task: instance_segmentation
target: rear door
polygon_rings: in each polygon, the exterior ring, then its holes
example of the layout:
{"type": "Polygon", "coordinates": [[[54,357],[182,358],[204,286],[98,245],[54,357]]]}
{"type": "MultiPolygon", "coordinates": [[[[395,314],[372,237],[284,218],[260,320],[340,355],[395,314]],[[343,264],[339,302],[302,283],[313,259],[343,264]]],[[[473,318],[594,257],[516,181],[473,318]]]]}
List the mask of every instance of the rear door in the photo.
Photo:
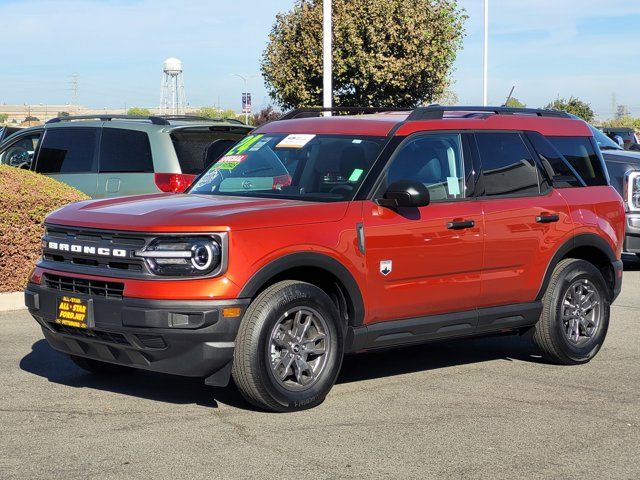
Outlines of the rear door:
{"type": "Polygon", "coordinates": [[[117,128],[103,127],[101,136],[99,162],[98,186],[96,196],[98,198],[158,192],[154,180],[154,170],[151,149],[148,134],[144,131],[117,128]]]}
{"type": "Polygon", "coordinates": [[[96,195],[97,183],[97,157],[99,128],[90,127],[65,126],[64,128],[46,128],[37,155],[35,171],[50,176],[79,190],[92,197],[96,195]]]}
{"type": "MultiPolygon", "coordinates": [[[[527,303],[535,300],[548,264],[559,245],[569,238],[573,227],[570,218],[568,205],[560,194],[550,186],[546,175],[541,169],[524,136],[516,132],[476,133],[475,138],[482,167],[479,185],[479,201],[484,212],[485,226],[484,260],[480,301],[480,307],[489,307],[527,303]]],[[[485,325],[481,314],[477,331],[492,329],[491,319],[487,317],[485,325]]]]}

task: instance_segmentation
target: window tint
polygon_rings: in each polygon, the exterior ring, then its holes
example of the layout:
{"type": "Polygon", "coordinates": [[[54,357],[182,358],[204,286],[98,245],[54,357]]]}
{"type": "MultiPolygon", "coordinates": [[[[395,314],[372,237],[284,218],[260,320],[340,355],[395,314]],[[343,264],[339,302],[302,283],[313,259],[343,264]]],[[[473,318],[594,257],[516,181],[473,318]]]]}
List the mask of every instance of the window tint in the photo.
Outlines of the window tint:
{"type": "Polygon", "coordinates": [[[149,140],[146,133],[141,131],[129,130],[110,128],[103,128],[102,135],[100,155],[100,172],[141,173],[154,172],[149,140]]]}
{"type": "Polygon", "coordinates": [[[538,183],[538,171],[536,165],[522,139],[518,133],[480,133],[475,136],[482,163],[482,173],[484,184],[484,195],[488,196],[501,195],[528,195],[540,193],[540,187],[538,183]]]}
{"type": "Polygon", "coordinates": [[[577,172],[588,186],[607,185],[606,177],[603,171],[600,160],[594,149],[589,137],[546,137],[566,159],[577,172]]]}
{"type": "Polygon", "coordinates": [[[583,185],[578,179],[570,167],[568,163],[558,151],[544,136],[537,132],[527,132],[527,136],[537,153],[545,170],[553,182],[553,186],[557,188],[578,187],[583,185]]]}
{"type": "Polygon", "coordinates": [[[89,128],[53,128],[46,131],[38,157],[36,167],[36,171],[40,173],[84,173],[94,171],[94,159],[97,137],[97,129],[89,128]]]}
{"type": "Polygon", "coordinates": [[[424,184],[429,190],[431,201],[441,201],[461,198],[465,196],[463,159],[460,135],[454,134],[431,134],[411,139],[401,146],[388,171],[386,180],[387,186],[397,181],[404,180],[416,180],[424,184]]]}

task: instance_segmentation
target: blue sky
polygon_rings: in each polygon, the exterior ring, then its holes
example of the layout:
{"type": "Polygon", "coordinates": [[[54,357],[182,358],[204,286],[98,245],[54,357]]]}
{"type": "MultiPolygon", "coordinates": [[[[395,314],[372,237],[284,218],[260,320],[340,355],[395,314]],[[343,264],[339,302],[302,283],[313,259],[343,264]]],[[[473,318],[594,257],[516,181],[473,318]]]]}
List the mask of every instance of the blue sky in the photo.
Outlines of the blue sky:
{"type": "MultiPolygon", "coordinates": [[[[233,74],[258,75],[260,57],[276,14],[291,7],[293,0],[84,0],[0,0],[0,29],[3,39],[0,73],[0,103],[66,103],[70,101],[70,74],[79,74],[79,103],[94,107],[153,106],[159,103],[162,60],[175,55],[184,62],[187,99],[191,105],[214,105],[220,101],[221,107],[239,109],[241,84],[233,74]]],[[[502,104],[512,84],[516,86],[515,95],[530,106],[540,106],[559,96],[576,95],[590,102],[603,119],[611,115],[612,94],[616,93],[617,103],[628,105],[634,115],[640,116],[640,0],[491,0],[490,26],[489,97],[491,103],[502,104]]],[[[481,102],[483,0],[459,0],[470,17],[466,25],[467,35],[455,66],[453,87],[461,103],[476,104],[481,102]]],[[[255,107],[268,102],[261,78],[249,80],[255,107]]]]}

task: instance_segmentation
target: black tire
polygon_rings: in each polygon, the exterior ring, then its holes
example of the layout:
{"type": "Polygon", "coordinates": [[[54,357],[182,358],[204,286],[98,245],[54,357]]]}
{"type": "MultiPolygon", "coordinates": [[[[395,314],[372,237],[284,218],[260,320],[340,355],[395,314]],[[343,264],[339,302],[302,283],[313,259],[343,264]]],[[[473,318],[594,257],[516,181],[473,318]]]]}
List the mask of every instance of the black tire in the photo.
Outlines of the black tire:
{"type": "Polygon", "coordinates": [[[556,266],[551,277],[547,290],[543,298],[543,308],[541,318],[534,328],[533,340],[542,351],[545,358],[554,363],[566,365],[573,365],[587,363],[598,353],[605,339],[609,323],[610,309],[610,295],[604,279],[600,271],[592,264],[584,260],[572,259],[564,259],[556,266]],[[562,318],[565,296],[571,286],[586,280],[593,286],[599,298],[600,312],[599,324],[590,338],[586,339],[583,345],[575,344],[567,338],[562,318]]]}
{"type": "MultiPolygon", "coordinates": [[[[322,402],[335,382],[341,367],[344,349],[344,329],[337,308],[325,292],[312,284],[295,281],[282,281],[269,287],[257,296],[250,305],[241,323],[236,339],[232,371],[233,378],[243,396],[252,404],[262,409],[279,412],[295,411],[314,407],[322,402]],[[272,367],[272,334],[290,312],[306,308],[311,309],[322,318],[327,331],[323,345],[325,352],[321,370],[309,386],[300,385],[286,386],[283,381],[276,378],[277,374],[272,367]]],[[[296,373],[288,367],[283,372],[290,371],[296,373]]],[[[283,353],[276,353],[276,360],[283,353]]],[[[305,360],[310,358],[303,353],[305,360]]]]}
{"type": "Polygon", "coordinates": [[[68,355],[74,364],[86,371],[94,374],[103,375],[114,375],[130,373],[134,370],[128,367],[113,364],[96,360],[74,355],[68,355]]]}

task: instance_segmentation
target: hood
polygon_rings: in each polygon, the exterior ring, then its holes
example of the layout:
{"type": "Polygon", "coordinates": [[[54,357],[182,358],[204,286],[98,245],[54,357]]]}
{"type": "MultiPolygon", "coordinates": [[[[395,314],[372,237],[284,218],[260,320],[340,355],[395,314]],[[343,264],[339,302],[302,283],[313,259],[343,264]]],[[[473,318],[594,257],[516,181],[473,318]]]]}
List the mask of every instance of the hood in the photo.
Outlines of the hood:
{"type": "Polygon", "coordinates": [[[347,202],[321,203],[282,199],[235,197],[169,193],[124,197],[101,200],[92,200],[71,204],[53,212],[47,218],[46,222],[50,224],[112,230],[148,232],[205,232],[265,228],[337,221],[344,217],[348,205],[347,202]]]}

